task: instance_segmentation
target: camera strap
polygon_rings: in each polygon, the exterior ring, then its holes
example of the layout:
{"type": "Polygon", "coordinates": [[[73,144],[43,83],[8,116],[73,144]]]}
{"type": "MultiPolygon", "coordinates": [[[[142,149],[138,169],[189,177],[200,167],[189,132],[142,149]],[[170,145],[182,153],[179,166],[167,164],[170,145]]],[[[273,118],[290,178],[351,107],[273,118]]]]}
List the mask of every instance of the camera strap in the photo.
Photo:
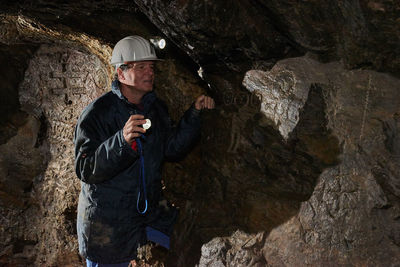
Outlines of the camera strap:
{"type": "Polygon", "coordinates": [[[139,187],[139,191],[137,199],[137,210],[140,214],[144,214],[147,212],[148,206],[147,194],[146,190],[145,171],[144,159],[143,152],[143,148],[142,143],[140,139],[143,138],[144,141],[146,136],[142,135],[140,137],[136,139],[137,144],[140,156],[140,168],[139,187]],[[142,211],[140,208],[140,199],[142,190],[141,190],[143,187],[144,201],[145,201],[144,208],[142,211]]]}

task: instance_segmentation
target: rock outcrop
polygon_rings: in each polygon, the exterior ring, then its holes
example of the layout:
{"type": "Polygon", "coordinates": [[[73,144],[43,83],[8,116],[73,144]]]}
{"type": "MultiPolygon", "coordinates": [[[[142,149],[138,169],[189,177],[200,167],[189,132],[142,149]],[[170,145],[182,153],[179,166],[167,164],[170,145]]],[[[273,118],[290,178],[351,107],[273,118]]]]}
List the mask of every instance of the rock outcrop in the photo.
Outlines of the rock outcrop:
{"type": "Polygon", "coordinates": [[[203,246],[200,266],[242,266],[293,266],[331,264],[339,265],[390,266],[399,260],[400,214],[399,198],[400,194],[400,161],[398,147],[399,115],[400,99],[391,97],[397,93],[399,80],[389,75],[370,71],[360,70],[346,71],[338,61],[323,65],[308,57],[281,60],[269,72],[257,71],[248,71],[243,84],[250,90],[258,92],[262,102],[261,109],[272,125],[279,129],[283,137],[292,140],[305,147],[308,154],[320,158],[322,162],[330,163],[329,156],[335,149],[332,143],[340,143],[339,163],[325,169],[319,177],[310,199],[301,203],[298,214],[270,231],[267,236],[235,234],[228,238],[216,238],[203,246]],[[321,129],[306,111],[312,107],[322,106],[322,110],[313,110],[327,119],[327,125],[321,129]],[[292,95],[308,96],[302,107],[290,109],[292,101],[300,98],[292,95]],[[335,141],[322,135],[323,131],[330,132],[339,139],[335,141]],[[283,103],[288,103],[287,108],[278,108],[283,103]],[[252,246],[247,246],[247,240],[252,240],[252,246]],[[287,114],[292,111],[296,116],[287,114]]]}

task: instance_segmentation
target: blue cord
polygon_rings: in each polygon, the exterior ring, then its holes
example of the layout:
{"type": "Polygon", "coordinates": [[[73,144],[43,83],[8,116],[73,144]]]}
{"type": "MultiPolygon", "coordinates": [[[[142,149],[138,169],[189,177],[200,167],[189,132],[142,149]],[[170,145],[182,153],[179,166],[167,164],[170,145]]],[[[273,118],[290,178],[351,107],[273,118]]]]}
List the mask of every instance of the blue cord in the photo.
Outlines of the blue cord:
{"type": "MultiPolygon", "coordinates": [[[[139,189],[139,193],[137,199],[137,210],[140,214],[144,214],[147,212],[148,204],[146,188],[145,175],[145,171],[144,160],[142,144],[140,138],[137,138],[136,140],[140,154],[140,174],[139,189]],[[143,189],[145,202],[145,207],[143,211],[141,211],[139,206],[141,193],[141,185],[143,185],[143,189]]],[[[143,135],[141,137],[145,138],[143,135]]]]}

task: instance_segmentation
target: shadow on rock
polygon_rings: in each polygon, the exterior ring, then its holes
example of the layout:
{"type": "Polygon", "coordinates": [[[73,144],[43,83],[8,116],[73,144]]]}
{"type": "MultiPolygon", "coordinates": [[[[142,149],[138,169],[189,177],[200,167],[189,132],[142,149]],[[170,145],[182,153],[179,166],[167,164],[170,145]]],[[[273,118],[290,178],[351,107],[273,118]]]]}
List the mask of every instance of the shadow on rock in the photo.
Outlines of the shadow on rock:
{"type": "Polygon", "coordinates": [[[300,120],[286,142],[260,111],[260,102],[242,101],[240,106],[236,100],[235,105],[224,105],[215,111],[204,114],[204,125],[213,125],[213,127],[203,127],[202,142],[195,150],[181,165],[191,166],[191,173],[186,175],[182,167],[166,165],[167,177],[177,177],[167,183],[167,193],[181,209],[181,216],[174,235],[174,248],[167,257],[167,266],[193,266],[199,263],[201,246],[214,238],[233,235],[243,239],[247,235],[237,230],[249,233],[263,233],[255,236],[262,239],[274,228],[284,223],[298,213],[301,202],[308,200],[313,192],[319,176],[325,168],[339,163],[338,156],[341,151],[338,140],[328,129],[325,113],[326,107],[321,88],[317,83],[310,87],[308,100],[300,112],[300,120]],[[179,191],[184,188],[186,192],[179,191]]]}

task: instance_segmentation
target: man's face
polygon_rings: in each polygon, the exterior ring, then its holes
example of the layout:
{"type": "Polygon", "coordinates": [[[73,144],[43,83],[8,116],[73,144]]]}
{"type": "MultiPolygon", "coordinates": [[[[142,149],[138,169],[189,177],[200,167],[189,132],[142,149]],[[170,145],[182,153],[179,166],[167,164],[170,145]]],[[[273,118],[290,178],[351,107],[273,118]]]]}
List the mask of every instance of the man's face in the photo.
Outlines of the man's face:
{"type": "Polygon", "coordinates": [[[154,79],[154,61],[142,61],[140,62],[129,62],[125,64],[128,65],[128,69],[124,70],[119,77],[120,82],[132,87],[139,91],[147,92],[152,91],[153,87],[154,79]]]}

